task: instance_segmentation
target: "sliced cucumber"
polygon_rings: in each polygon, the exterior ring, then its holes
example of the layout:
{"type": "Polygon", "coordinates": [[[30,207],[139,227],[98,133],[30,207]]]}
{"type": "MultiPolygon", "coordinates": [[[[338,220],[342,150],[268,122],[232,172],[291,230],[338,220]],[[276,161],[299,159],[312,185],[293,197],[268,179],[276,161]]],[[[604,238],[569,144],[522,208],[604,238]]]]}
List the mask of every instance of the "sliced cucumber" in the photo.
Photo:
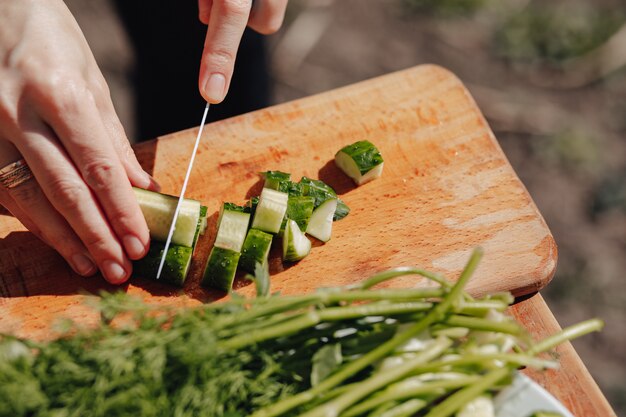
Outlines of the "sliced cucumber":
{"type": "MultiPolygon", "coordinates": [[[[166,241],[178,201],[178,197],[168,195],[137,188],[133,188],[136,197],[147,223],[150,233],[151,239],[159,241],[166,241]]],[[[172,237],[172,244],[192,247],[194,243],[194,238],[200,216],[201,204],[198,200],[184,199],[181,205],[174,233],[172,237]]]]}
{"type": "Polygon", "coordinates": [[[313,212],[306,230],[306,233],[326,243],[331,237],[333,218],[337,205],[337,199],[325,200],[318,208],[316,208],[313,212]]]}
{"type": "Polygon", "coordinates": [[[239,252],[214,246],[207,261],[201,284],[204,287],[209,287],[219,289],[228,292],[231,290],[240,256],[239,252]]]}
{"type": "MultiPolygon", "coordinates": [[[[163,269],[159,281],[165,282],[182,287],[185,281],[192,259],[193,248],[179,245],[171,245],[168,249],[163,269]]],[[[133,262],[133,274],[145,278],[155,279],[161,259],[165,244],[161,242],[152,241],[148,253],[141,259],[133,262]]]]}
{"type": "Polygon", "coordinates": [[[313,214],[315,198],[310,196],[289,196],[285,219],[281,228],[283,231],[286,225],[286,220],[288,219],[295,220],[301,230],[306,230],[311,216],[313,214]]]}
{"type": "Polygon", "coordinates": [[[305,191],[306,185],[302,183],[295,182],[289,181],[282,181],[279,185],[278,190],[286,193],[290,196],[301,196],[305,195],[305,191]]]}
{"type": "Polygon", "coordinates": [[[239,264],[240,268],[251,273],[255,273],[255,267],[256,263],[264,264],[267,260],[273,238],[271,234],[255,229],[250,229],[244,241],[239,264]]]}
{"type": "Polygon", "coordinates": [[[288,194],[267,188],[264,188],[260,196],[258,204],[255,210],[254,218],[252,224],[252,228],[271,233],[278,233],[280,229],[287,208],[288,198],[288,194]]]}
{"type": "Polygon", "coordinates": [[[237,206],[231,203],[224,203],[221,208],[218,223],[218,229],[215,241],[214,246],[235,251],[240,252],[246,236],[250,219],[250,213],[244,212],[244,207],[237,206]]]}
{"type": "Polygon", "coordinates": [[[337,197],[335,190],[327,184],[320,180],[314,180],[303,176],[299,183],[302,184],[303,195],[312,196],[315,198],[315,209],[325,201],[331,199],[337,199],[337,207],[333,217],[334,221],[339,220],[345,217],[349,214],[350,210],[348,206],[343,201],[337,197]]]}
{"type": "Polygon", "coordinates": [[[206,206],[201,206],[200,215],[193,242],[192,246],[195,250],[196,245],[200,235],[203,235],[206,230],[207,226],[207,214],[208,210],[206,206]]]}
{"type": "Polygon", "coordinates": [[[264,188],[268,188],[278,190],[281,182],[288,181],[290,180],[290,174],[279,171],[267,171],[260,174],[265,179],[264,188]]]}
{"type": "Polygon", "coordinates": [[[356,142],[341,149],[335,156],[335,161],[338,167],[347,175],[354,180],[357,185],[361,185],[380,177],[382,173],[384,162],[379,150],[370,142],[365,140],[356,142]]]}
{"type": "Polygon", "coordinates": [[[301,260],[309,254],[311,249],[311,242],[299,228],[297,224],[294,220],[289,220],[288,219],[283,238],[283,260],[289,262],[293,262],[301,260]]]}

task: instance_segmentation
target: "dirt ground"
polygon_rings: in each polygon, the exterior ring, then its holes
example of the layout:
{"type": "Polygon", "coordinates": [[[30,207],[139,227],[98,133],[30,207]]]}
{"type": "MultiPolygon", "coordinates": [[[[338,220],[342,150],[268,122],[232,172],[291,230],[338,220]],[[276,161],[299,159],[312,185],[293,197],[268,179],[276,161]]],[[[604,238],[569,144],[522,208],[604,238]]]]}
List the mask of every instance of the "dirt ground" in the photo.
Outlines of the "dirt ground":
{"type": "MultiPolygon", "coordinates": [[[[623,137],[626,132],[626,72],[622,70],[582,83],[574,72],[557,72],[535,61],[515,61],[501,51],[493,34],[509,23],[510,16],[520,14],[529,1],[511,0],[463,17],[437,16],[409,11],[401,0],[292,0],[284,29],[271,37],[270,55],[274,82],[274,102],[280,103],[423,63],[436,63],[453,71],[468,87],[486,116],[506,154],[545,218],[559,245],[559,264],[556,277],[543,293],[562,326],[590,317],[600,317],[606,321],[605,331],[574,343],[577,350],[619,415],[626,415],[626,275],[626,142],[623,137]]],[[[128,71],[132,66],[132,58],[123,30],[107,2],[73,0],[66,2],[75,12],[110,84],[114,101],[129,135],[133,135],[132,97],[129,93],[128,71]]],[[[602,1],[603,7],[616,7],[609,1],[602,1]]]]}

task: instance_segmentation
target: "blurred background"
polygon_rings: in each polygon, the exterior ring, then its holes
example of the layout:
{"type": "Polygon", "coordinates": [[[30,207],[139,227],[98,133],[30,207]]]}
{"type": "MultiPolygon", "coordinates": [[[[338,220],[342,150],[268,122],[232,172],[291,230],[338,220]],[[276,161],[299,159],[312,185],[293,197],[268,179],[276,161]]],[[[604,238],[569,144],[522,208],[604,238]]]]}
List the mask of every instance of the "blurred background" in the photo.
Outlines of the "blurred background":
{"type": "MultiPolygon", "coordinates": [[[[423,63],[436,63],[451,70],[465,83],[480,106],[508,158],[542,212],[559,245],[559,264],[554,280],[543,293],[562,326],[595,316],[605,319],[607,326],[601,334],[574,342],[576,348],[618,415],[626,415],[626,70],[626,4],[621,0],[570,0],[564,1],[496,0],[291,0],[283,29],[264,41],[270,78],[269,103],[281,103],[423,63]]],[[[130,138],[142,137],[137,126],[132,72],[137,62],[128,36],[111,1],[66,0],[69,7],[74,12],[111,87],[114,102],[130,138]]],[[[202,108],[198,107],[192,118],[199,119],[202,108]]],[[[198,79],[185,80],[195,88],[198,79]]]]}

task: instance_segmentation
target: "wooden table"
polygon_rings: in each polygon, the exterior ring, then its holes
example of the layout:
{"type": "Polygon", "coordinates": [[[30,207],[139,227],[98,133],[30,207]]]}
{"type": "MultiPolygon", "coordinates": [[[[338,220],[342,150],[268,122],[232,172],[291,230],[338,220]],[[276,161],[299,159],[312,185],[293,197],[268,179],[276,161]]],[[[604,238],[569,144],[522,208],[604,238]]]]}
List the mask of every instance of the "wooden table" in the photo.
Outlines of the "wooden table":
{"type": "MultiPolygon", "coordinates": [[[[497,291],[511,291],[516,297],[534,293],[551,281],[556,267],[557,252],[554,239],[523,184],[519,180],[477,106],[461,82],[452,73],[428,64],[304,99],[206,125],[186,195],[207,204],[210,214],[208,232],[200,241],[188,281],[181,291],[139,276],[118,288],[156,303],[194,305],[224,297],[223,293],[202,290],[198,285],[206,257],[214,239],[217,212],[222,201],[241,202],[260,191],[261,184],[257,172],[273,169],[291,172],[296,180],[304,175],[329,182],[352,209],[350,215],[333,226],[333,239],[326,244],[315,244],[311,255],[294,266],[284,267],[278,256],[270,259],[273,289],[286,294],[312,291],[315,287],[345,285],[384,269],[405,265],[418,266],[456,278],[474,246],[482,246],[486,254],[467,290],[476,295],[497,291]],[[335,152],[343,146],[366,138],[377,145],[385,158],[385,171],[381,179],[357,188],[332,162],[335,152]]],[[[76,276],[59,255],[39,241],[15,219],[0,212],[0,331],[35,338],[51,338],[50,325],[62,315],[87,325],[98,318],[84,306],[85,294],[116,289],[97,277],[87,279],[76,276]]],[[[579,416],[611,416],[609,407],[570,345],[561,348],[564,370],[534,376],[579,416]]],[[[139,162],[160,181],[164,192],[175,194],[180,190],[197,129],[188,129],[136,146],[139,162]]],[[[537,336],[553,332],[559,327],[540,296],[531,297],[511,309],[537,336]]],[[[409,277],[393,284],[404,287],[426,285],[424,281],[409,277]]],[[[254,292],[253,286],[237,288],[247,296],[254,292]]]]}

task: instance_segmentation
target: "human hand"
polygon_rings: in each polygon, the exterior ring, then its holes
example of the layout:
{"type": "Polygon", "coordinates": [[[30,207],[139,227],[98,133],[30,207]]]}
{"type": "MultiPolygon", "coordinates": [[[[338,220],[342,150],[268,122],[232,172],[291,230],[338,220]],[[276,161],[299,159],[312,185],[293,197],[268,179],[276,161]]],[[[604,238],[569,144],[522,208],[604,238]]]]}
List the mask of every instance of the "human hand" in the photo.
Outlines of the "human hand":
{"type": "Polygon", "coordinates": [[[227,94],[232,76],[237,50],[246,25],[258,32],[264,34],[270,34],[276,32],[282,24],[288,0],[256,0],[252,7],[252,0],[199,0],[199,18],[208,28],[202,57],[199,80],[199,88],[203,97],[210,103],[220,103],[227,94]]]}
{"type": "Polygon", "coordinates": [[[149,231],[130,185],[153,189],[158,187],[137,161],[114,109],[106,83],[76,22],[62,0],[0,0],[0,169],[23,157],[34,176],[11,189],[0,183],[0,203],[10,211],[31,231],[57,250],[79,275],[93,275],[99,268],[110,283],[123,283],[133,270],[129,259],[140,259],[147,251],[149,244],[149,231]]]}

